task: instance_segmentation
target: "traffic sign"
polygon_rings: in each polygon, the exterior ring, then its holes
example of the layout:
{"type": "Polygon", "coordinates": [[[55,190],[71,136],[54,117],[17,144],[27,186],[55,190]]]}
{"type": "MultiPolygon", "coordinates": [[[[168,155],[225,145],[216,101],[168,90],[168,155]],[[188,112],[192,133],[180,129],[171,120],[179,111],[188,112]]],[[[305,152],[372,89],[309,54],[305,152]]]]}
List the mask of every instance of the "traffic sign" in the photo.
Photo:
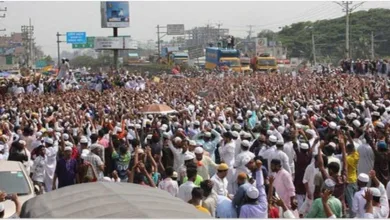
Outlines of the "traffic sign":
{"type": "Polygon", "coordinates": [[[67,32],[66,35],[66,39],[67,43],[72,44],[82,44],[87,43],[86,34],[86,32],[67,32]]]}
{"type": "Polygon", "coordinates": [[[83,44],[72,44],[72,49],[79,49],[90,48],[94,48],[94,45],[95,37],[87,37],[87,42],[83,44]]]}

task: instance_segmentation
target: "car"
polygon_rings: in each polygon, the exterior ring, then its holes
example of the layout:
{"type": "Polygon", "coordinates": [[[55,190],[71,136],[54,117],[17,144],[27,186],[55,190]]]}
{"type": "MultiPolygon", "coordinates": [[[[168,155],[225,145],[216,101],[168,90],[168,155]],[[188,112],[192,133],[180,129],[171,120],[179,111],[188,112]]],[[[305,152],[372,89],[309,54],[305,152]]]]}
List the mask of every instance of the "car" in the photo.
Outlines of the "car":
{"type": "MultiPolygon", "coordinates": [[[[35,190],[34,185],[32,181],[28,175],[23,164],[19,162],[15,161],[6,161],[0,160],[0,191],[6,192],[8,194],[17,194],[21,205],[23,205],[23,203],[31,198],[35,197],[35,190]]],[[[11,216],[15,213],[15,205],[12,201],[8,200],[4,202],[5,208],[5,213],[4,218],[7,218],[11,216]]]]}

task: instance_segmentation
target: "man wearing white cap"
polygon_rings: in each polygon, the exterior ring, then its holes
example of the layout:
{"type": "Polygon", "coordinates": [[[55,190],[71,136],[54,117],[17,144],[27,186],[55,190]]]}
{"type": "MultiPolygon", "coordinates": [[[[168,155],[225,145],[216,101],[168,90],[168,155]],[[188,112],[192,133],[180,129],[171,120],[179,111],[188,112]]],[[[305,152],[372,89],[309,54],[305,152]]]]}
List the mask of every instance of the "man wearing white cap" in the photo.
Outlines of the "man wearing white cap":
{"type": "Polygon", "coordinates": [[[276,144],[276,150],[271,153],[270,159],[271,161],[274,159],[280,160],[282,162],[282,166],[285,170],[291,174],[292,174],[291,169],[289,165],[289,159],[287,155],[283,150],[284,150],[284,144],[283,140],[278,140],[276,144]]]}
{"type": "Polygon", "coordinates": [[[365,191],[364,199],[365,199],[368,204],[365,207],[365,211],[364,218],[373,218],[384,219],[388,218],[389,212],[389,208],[385,206],[382,205],[380,201],[382,194],[381,196],[381,192],[378,188],[372,187],[368,189],[371,193],[367,193],[367,191],[365,191]],[[368,206],[370,206],[373,208],[372,213],[369,213],[367,209],[368,206]],[[371,194],[369,195],[366,194],[371,194]]]}
{"type": "Polygon", "coordinates": [[[221,135],[216,131],[213,129],[212,129],[209,131],[199,133],[193,137],[193,141],[194,139],[197,143],[199,145],[203,146],[203,149],[207,151],[209,154],[212,160],[215,161],[215,150],[217,149],[217,145],[219,144],[222,139],[221,135]],[[203,137],[201,140],[200,138],[203,133],[203,137]],[[212,135],[214,135],[214,139],[212,139],[212,135]]]}
{"type": "Polygon", "coordinates": [[[54,177],[54,173],[56,168],[58,148],[54,147],[54,140],[51,138],[46,138],[45,143],[46,150],[45,151],[46,162],[45,167],[45,188],[46,192],[48,192],[52,190],[52,185],[54,177]]]}
{"type": "Polygon", "coordinates": [[[37,148],[36,149],[36,154],[37,156],[35,157],[33,165],[31,169],[32,177],[33,182],[34,180],[34,184],[38,185],[40,188],[40,193],[42,193],[44,192],[44,188],[45,170],[45,162],[46,164],[45,157],[45,147],[42,145],[37,148]]]}
{"type": "Polygon", "coordinates": [[[211,159],[209,156],[204,155],[204,151],[202,147],[196,147],[194,151],[195,155],[195,161],[197,165],[198,176],[199,174],[203,179],[204,180],[210,179],[210,175],[214,175],[210,173],[209,169],[212,168],[216,170],[219,165],[217,164],[213,161],[211,159]]]}
{"type": "Polygon", "coordinates": [[[55,176],[54,174],[53,183],[53,190],[56,189],[56,184],[58,178],[58,188],[61,188],[67,186],[73,185],[81,182],[78,178],[78,168],[76,159],[72,158],[72,146],[66,146],[64,149],[64,156],[60,159],[58,161],[56,165],[55,176]]]}
{"type": "MultiPolygon", "coordinates": [[[[363,173],[362,173],[358,175],[358,180],[357,184],[359,188],[359,191],[356,192],[353,197],[353,205],[351,209],[354,215],[358,218],[364,218],[365,212],[365,208],[366,202],[363,196],[364,196],[365,191],[367,190],[367,186],[370,180],[369,176],[367,174],[363,173]]],[[[353,217],[355,216],[351,216],[349,217],[353,217]]]]}
{"type": "Polygon", "coordinates": [[[270,135],[268,139],[269,144],[263,147],[260,151],[258,156],[261,156],[264,160],[264,167],[265,165],[268,170],[270,169],[271,160],[271,156],[274,151],[276,151],[276,147],[277,137],[273,135],[270,135]]]}

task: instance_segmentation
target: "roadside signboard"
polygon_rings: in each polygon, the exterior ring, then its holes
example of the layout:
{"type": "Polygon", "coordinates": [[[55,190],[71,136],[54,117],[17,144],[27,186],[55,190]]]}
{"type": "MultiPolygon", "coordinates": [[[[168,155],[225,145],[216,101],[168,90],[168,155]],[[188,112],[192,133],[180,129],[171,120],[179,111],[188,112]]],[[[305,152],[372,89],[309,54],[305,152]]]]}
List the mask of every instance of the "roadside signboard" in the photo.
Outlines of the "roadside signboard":
{"type": "Polygon", "coordinates": [[[184,35],[185,33],[185,31],[184,24],[168,24],[167,27],[167,35],[184,35]]]}
{"type": "Polygon", "coordinates": [[[104,28],[125,28],[129,27],[130,19],[129,1],[104,1],[102,2],[101,3],[101,27],[104,28]]]}
{"type": "Polygon", "coordinates": [[[98,50],[115,49],[123,49],[124,47],[124,38],[122,37],[95,37],[94,48],[98,50]]]}
{"type": "Polygon", "coordinates": [[[75,49],[91,48],[94,48],[94,45],[95,37],[87,37],[87,42],[83,44],[72,44],[72,48],[75,49]]]}
{"type": "Polygon", "coordinates": [[[69,44],[85,44],[87,41],[86,36],[86,32],[67,32],[66,35],[66,42],[69,44]]]}
{"type": "Polygon", "coordinates": [[[197,46],[199,47],[194,47],[188,48],[188,54],[190,59],[192,59],[202,57],[204,56],[204,51],[202,46],[197,46]]]}
{"type": "Polygon", "coordinates": [[[138,42],[134,40],[129,37],[124,37],[124,49],[126,49],[137,50],[138,48],[138,42]]]}
{"type": "Polygon", "coordinates": [[[47,62],[44,60],[38,60],[38,62],[37,60],[35,64],[36,68],[42,68],[46,66],[47,66],[47,62]]]}

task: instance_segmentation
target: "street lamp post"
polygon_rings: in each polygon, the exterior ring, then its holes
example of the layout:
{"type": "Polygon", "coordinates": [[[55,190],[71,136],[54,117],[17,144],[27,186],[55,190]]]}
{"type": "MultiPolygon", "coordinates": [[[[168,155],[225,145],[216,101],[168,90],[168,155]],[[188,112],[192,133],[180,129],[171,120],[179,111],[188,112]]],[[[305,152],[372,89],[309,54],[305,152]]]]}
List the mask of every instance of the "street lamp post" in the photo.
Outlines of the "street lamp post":
{"type": "Polygon", "coordinates": [[[60,41],[60,36],[64,36],[64,35],[59,33],[58,31],[56,35],[57,37],[57,49],[58,61],[57,66],[58,64],[58,70],[60,67],[60,43],[64,41],[60,41]]]}

